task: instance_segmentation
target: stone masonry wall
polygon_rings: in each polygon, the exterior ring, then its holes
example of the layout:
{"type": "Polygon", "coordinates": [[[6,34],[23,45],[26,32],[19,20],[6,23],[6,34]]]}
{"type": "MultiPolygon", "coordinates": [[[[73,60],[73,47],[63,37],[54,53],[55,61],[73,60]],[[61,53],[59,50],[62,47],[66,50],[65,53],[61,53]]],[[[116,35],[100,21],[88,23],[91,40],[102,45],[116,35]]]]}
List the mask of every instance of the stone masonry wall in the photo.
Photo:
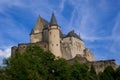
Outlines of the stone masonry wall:
{"type": "Polygon", "coordinates": [[[68,64],[72,65],[76,59],[79,63],[83,64],[81,63],[85,63],[88,64],[89,68],[90,69],[92,65],[93,65],[97,74],[100,72],[104,71],[105,68],[109,66],[110,66],[115,70],[118,66],[115,62],[115,60],[104,60],[96,61],[92,61],[92,62],[87,60],[86,58],[81,56],[82,55],[77,54],[79,55],[76,55],[76,57],[72,59],[68,60],[67,59],[68,64]]]}
{"type": "Polygon", "coordinates": [[[118,67],[115,62],[115,60],[99,60],[101,61],[97,61],[89,62],[90,67],[92,64],[95,68],[96,73],[103,72],[106,67],[111,66],[114,70],[118,67]]]}
{"type": "Polygon", "coordinates": [[[44,42],[39,42],[37,43],[24,43],[18,44],[18,47],[14,46],[11,48],[11,56],[14,56],[16,51],[17,50],[22,53],[24,52],[28,45],[29,46],[38,45],[39,46],[46,51],[50,50],[48,48],[48,43],[44,42]]]}
{"type": "Polygon", "coordinates": [[[72,37],[66,37],[68,38],[63,38],[65,39],[61,40],[61,45],[62,51],[61,49],[63,57],[68,60],[69,59],[74,58],[77,54],[81,54],[82,56],[83,52],[83,51],[85,48],[83,41],[80,40],[76,38],[72,37]]]}

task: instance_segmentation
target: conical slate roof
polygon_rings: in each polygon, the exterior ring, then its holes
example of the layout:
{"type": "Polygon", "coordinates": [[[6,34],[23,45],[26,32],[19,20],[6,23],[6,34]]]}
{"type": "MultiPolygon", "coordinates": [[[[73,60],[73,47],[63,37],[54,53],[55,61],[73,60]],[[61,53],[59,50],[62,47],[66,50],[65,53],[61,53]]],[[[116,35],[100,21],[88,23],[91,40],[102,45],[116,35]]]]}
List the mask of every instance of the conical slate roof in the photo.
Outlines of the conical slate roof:
{"type": "Polygon", "coordinates": [[[52,26],[58,26],[55,15],[54,14],[53,12],[52,14],[50,24],[52,26]]]}

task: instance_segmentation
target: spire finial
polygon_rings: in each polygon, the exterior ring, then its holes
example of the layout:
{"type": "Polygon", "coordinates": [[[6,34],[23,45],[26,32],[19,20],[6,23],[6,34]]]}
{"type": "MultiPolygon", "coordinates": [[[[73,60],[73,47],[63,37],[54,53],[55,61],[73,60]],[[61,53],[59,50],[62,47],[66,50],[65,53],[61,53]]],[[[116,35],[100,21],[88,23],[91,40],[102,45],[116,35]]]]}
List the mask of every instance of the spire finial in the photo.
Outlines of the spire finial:
{"type": "Polygon", "coordinates": [[[56,18],[54,14],[54,12],[52,12],[52,14],[50,24],[52,26],[58,26],[57,23],[56,18]]]}

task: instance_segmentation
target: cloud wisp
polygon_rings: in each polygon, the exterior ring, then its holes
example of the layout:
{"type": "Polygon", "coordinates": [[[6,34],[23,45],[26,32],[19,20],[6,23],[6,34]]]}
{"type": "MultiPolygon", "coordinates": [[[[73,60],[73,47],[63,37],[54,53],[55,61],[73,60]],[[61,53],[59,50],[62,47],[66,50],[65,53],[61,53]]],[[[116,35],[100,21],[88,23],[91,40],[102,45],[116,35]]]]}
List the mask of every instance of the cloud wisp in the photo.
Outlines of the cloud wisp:
{"type": "Polygon", "coordinates": [[[5,49],[4,50],[0,49],[0,57],[2,57],[6,58],[10,57],[11,53],[11,47],[9,47],[5,49]]]}
{"type": "Polygon", "coordinates": [[[113,54],[114,57],[118,59],[119,59],[120,62],[119,55],[120,57],[120,52],[119,54],[120,50],[120,31],[119,33],[120,27],[120,12],[119,12],[116,18],[116,21],[112,31],[112,36],[113,42],[110,48],[110,50],[113,54]]]}

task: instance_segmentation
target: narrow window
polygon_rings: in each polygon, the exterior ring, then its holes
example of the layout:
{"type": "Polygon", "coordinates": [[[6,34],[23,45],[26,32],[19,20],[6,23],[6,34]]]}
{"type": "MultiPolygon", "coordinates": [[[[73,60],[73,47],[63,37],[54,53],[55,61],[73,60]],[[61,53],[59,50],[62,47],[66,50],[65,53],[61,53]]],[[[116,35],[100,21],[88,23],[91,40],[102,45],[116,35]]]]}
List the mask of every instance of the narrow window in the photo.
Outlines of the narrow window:
{"type": "Polygon", "coordinates": [[[25,49],[25,46],[22,47],[25,49]]]}
{"type": "Polygon", "coordinates": [[[58,44],[55,45],[58,46],[58,44]]]}

